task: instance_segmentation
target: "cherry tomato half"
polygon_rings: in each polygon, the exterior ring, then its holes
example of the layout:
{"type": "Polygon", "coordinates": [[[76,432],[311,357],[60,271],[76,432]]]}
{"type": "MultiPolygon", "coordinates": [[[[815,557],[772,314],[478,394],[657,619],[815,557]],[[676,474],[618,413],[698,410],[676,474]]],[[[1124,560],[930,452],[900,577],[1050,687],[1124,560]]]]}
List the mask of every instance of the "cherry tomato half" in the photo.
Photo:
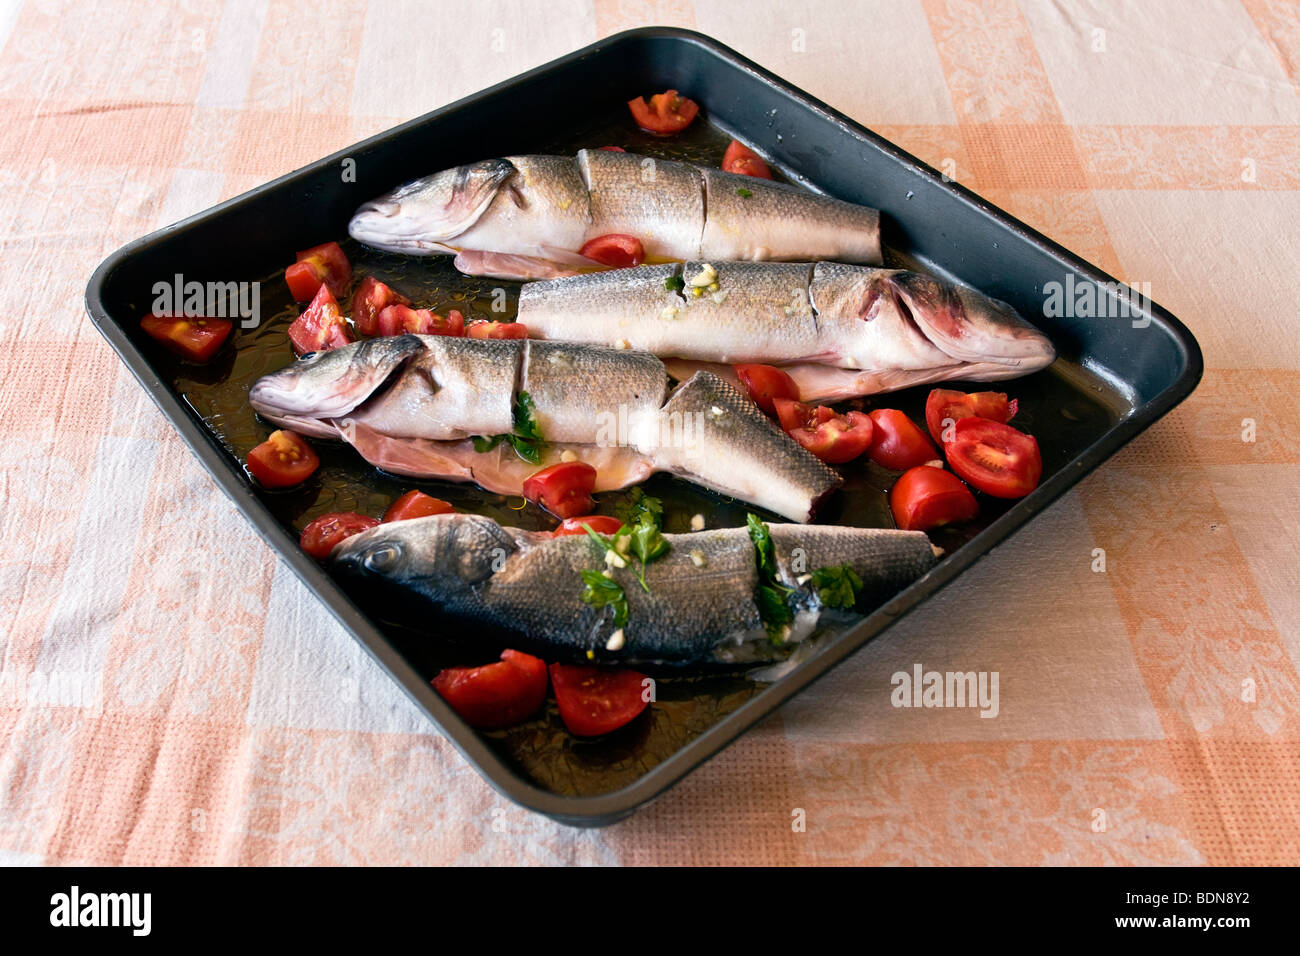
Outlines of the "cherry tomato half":
{"type": "Polygon", "coordinates": [[[597,475],[596,469],[587,463],[574,461],[558,463],[538,471],[525,480],[523,487],[523,497],[540,505],[561,519],[570,518],[590,512],[593,506],[592,493],[597,475]]]}
{"type": "Polygon", "coordinates": [[[473,668],[456,667],[442,670],[432,681],[432,686],[466,722],[477,729],[500,729],[522,722],[537,712],[545,701],[547,686],[547,667],[541,659],[508,648],[502,653],[500,662],[473,668]]]}
{"type": "Polygon", "coordinates": [[[353,295],[352,304],[352,318],[354,327],[358,333],[369,336],[378,334],[378,315],[387,307],[393,305],[410,305],[410,300],[371,276],[366,276],[353,295]]]}
{"type": "Polygon", "coordinates": [[[386,510],[382,519],[384,523],[455,512],[455,508],[449,502],[429,496],[416,488],[403,494],[386,510]]]}
{"type": "Polygon", "coordinates": [[[587,241],[579,251],[580,255],[612,268],[626,268],[641,264],[645,258],[644,247],[640,240],[634,236],[623,234],[606,234],[587,241]]]}
{"type": "Polygon", "coordinates": [[[679,95],[676,90],[669,90],[664,93],[652,95],[648,103],[642,96],[629,101],[628,106],[639,127],[647,132],[662,135],[667,135],[679,132],[689,126],[699,112],[699,106],[694,101],[679,95]]]}
{"type": "Polygon", "coordinates": [[[588,515],[564,519],[552,533],[554,537],[586,534],[583,524],[587,525],[596,533],[608,535],[613,535],[619,531],[623,523],[620,519],[611,516],[601,515],[588,515]]]}
{"type": "Polygon", "coordinates": [[[250,452],[247,461],[248,470],[259,483],[268,488],[282,488],[300,484],[313,474],[319,465],[319,458],[307,442],[293,431],[277,430],[250,452]]]}
{"type": "Polygon", "coordinates": [[[353,341],[353,337],[334,296],[327,285],[322,284],[307,308],[289,327],[288,336],[297,355],[320,351],[326,351],[346,345],[353,341]]]}
{"type": "Polygon", "coordinates": [[[315,519],[305,527],[300,538],[300,546],[310,556],[321,561],[328,559],[335,546],[344,540],[380,524],[377,519],[353,512],[337,512],[327,514],[315,519]]]}
{"type": "Polygon", "coordinates": [[[802,446],[824,462],[835,464],[851,461],[866,451],[872,442],[873,426],[871,418],[862,412],[850,411],[843,415],[837,414],[828,406],[815,406],[776,397],[773,401],[782,428],[802,446]]]}
{"type": "Polygon", "coordinates": [[[609,733],[627,724],[640,714],[648,704],[644,674],[624,669],[612,670],[593,667],[555,663],[549,669],[560,716],[568,730],[577,736],[590,737],[609,733]]]}
{"type": "Polygon", "coordinates": [[[939,459],[939,455],[922,430],[900,411],[892,409],[876,409],[869,414],[874,426],[872,443],[868,453],[871,460],[889,470],[902,471],[939,459]]]}
{"type": "Polygon", "coordinates": [[[378,315],[376,324],[379,336],[392,336],[406,334],[420,334],[458,337],[464,335],[465,329],[463,315],[457,310],[451,310],[445,318],[426,309],[413,309],[406,305],[396,304],[384,308],[378,315]]]}
{"type": "Polygon", "coordinates": [[[773,178],[767,164],[753,151],[738,141],[732,140],[725,151],[721,166],[722,171],[771,180],[773,178]]]}
{"type": "Polygon", "coordinates": [[[890,506],[897,528],[904,530],[927,530],[945,524],[971,520],[978,512],[978,505],[972,493],[956,476],[940,467],[921,465],[905,471],[894,484],[889,493],[890,506]]]}
{"type": "Polygon", "coordinates": [[[950,465],[959,476],[979,490],[994,497],[1007,498],[1021,498],[1036,487],[1042,473],[1042,457],[1036,439],[1008,425],[976,417],[969,417],[956,421],[953,430],[953,440],[943,445],[950,465]]]}
{"type": "Polygon", "coordinates": [[[933,389],[927,399],[925,414],[928,431],[937,443],[943,444],[943,422],[950,418],[953,422],[968,417],[978,417],[1005,424],[1014,417],[1018,409],[1018,401],[1013,399],[1009,401],[1006,394],[988,391],[969,394],[947,389],[933,389]]]}
{"type": "Polygon", "coordinates": [[[351,282],[352,268],[345,254],[337,242],[329,242],[298,253],[296,263],[286,269],[285,278],[291,293],[296,301],[303,302],[313,299],[322,284],[326,284],[336,298],[344,297],[351,282]]]}
{"type": "Polygon", "coordinates": [[[748,392],[750,396],[763,411],[770,415],[775,414],[774,399],[798,400],[799,395],[798,387],[792,378],[783,370],[773,366],[757,364],[733,365],[735,373],[748,392]]]}
{"type": "Polygon", "coordinates": [[[520,322],[504,322],[480,320],[472,322],[465,327],[466,337],[478,339],[528,339],[528,328],[520,322]]]}
{"type": "Polygon", "coordinates": [[[141,328],[165,348],[184,359],[198,363],[204,363],[211,359],[228,337],[234,324],[228,319],[200,317],[171,317],[149,314],[141,319],[141,328]]]}

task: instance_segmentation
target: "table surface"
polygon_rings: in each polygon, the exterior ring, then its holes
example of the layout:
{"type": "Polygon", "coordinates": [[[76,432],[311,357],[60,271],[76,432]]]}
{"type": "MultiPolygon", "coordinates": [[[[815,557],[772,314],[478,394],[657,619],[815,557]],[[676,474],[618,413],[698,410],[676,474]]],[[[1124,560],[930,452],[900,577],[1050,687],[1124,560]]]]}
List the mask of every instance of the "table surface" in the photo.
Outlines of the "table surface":
{"type": "Polygon", "coordinates": [[[1133,2],[920,0],[826,3],[552,0],[542,3],[313,2],[311,17],[287,0],[78,3],[0,3],[0,488],[0,741],[0,861],[12,863],[774,863],[1225,864],[1300,863],[1300,595],[1295,548],[1300,477],[1296,223],[1300,221],[1300,12],[1283,0],[1133,2]],[[568,829],[506,803],[472,771],[259,540],[186,449],[83,314],[83,288],[94,266],[117,246],[374,133],[619,30],[654,23],[692,27],[717,38],[897,143],[1123,280],[1143,283],[1199,337],[1208,369],[1195,395],[941,595],[629,821],[597,832],[568,829]],[[999,672],[999,713],[891,707],[891,674],[924,670],[999,672]]]}

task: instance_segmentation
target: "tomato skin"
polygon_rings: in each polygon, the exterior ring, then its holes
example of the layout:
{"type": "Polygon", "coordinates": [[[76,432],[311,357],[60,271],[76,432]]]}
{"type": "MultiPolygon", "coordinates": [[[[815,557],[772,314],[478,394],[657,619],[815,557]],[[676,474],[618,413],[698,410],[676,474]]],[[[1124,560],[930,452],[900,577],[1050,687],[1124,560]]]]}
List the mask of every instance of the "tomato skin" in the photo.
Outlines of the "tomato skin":
{"type": "Polygon", "coordinates": [[[481,320],[469,323],[465,328],[466,337],[478,339],[528,339],[528,329],[524,324],[517,322],[502,322],[481,320]]]}
{"type": "Polygon", "coordinates": [[[967,417],[955,422],[953,441],[944,444],[945,454],[954,472],[978,490],[998,498],[1019,498],[1027,494],[1037,486],[1042,473],[1042,457],[1036,439],[1008,425],[976,417],[967,417]]]}
{"type": "Polygon", "coordinates": [[[839,415],[827,406],[814,406],[786,399],[774,398],[773,403],[782,428],[803,447],[824,462],[831,464],[842,464],[857,458],[871,446],[874,425],[870,417],[862,412],[852,411],[839,415]]]}
{"type": "Polygon", "coordinates": [[[940,458],[939,454],[921,429],[900,411],[892,409],[877,409],[869,413],[875,429],[868,455],[872,461],[890,470],[903,471],[940,458]]]}
{"type": "Polygon", "coordinates": [[[141,328],[166,349],[186,360],[198,363],[204,363],[210,360],[225,342],[233,328],[233,323],[228,319],[201,317],[178,317],[150,314],[141,319],[141,328]]]}
{"type": "Polygon", "coordinates": [[[289,327],[288,336],[296,353],[302,355],[310,352],[327,351],[353,342],[353,337],[334,296],[327,285],[321,285],[308,307],[289,327]]]}
{"type": "Polygon", "coordinates": [[[641,673],[626,669],[614,670],[585,666],[556,663],[550,665],[550,674],[560,715],[567,729],[576,736],[593,737],[609,733],[626,725],[638,716],[649,704],[644,691],[647,678],[641,673]]]}
{"type": "Polygon", "coordinates": [[[627,152],[624,148],[616,146],[608,145],[597,148],[600,150],[606,151],[627,152]]]}
{"type": "Polygon", "coordinates": [[[366,276],[354,294],[352,304],[352,316],[353,324],[357,332],[363,335],[372,336],[378,334],[378,314],[391,305],[410,305],[410,300],[371,276],[366,276]]]}
{"type": "Polygon", "coordinates": [[[426,309],[413,309],[406,305],[396,304],[384,308],[378,315],[376,323],[379,336],[395,336],[409,333],[458,337],[465,334],[463,314],[457,310],[451,310],[445,318],[426,309]]]}
{"type": "Polygon", "coordinates": [[[644,247],[640,240],[634,236],[623,234],[606,234],[587,241],[579,250],[579,254],[607,266],[614,268],[626,268],[641,264],[645,258],[644,247]]]}
{"type": "Polygon", "coordinates": [[[735,372],[750,396],[768,416],[776,414],[774,400],[778,398],[797,401],[799,396],[798,386],[785,370],[773,366],[759,364],[733,365],[735,372]]]}
{"type": "Polygon", "coordinates": [[[576,517],[590,512],[594,504],[591,495],[597,475],[596,469],[587,463],[575,461],[558,463],[538,471],[525,480],[523,487],[523,497],[540,505],[561,519],[576,517]]]}
{"type": "Polygon", "coordinates": [[[732,140],[725,151],[721,165],[723,171],[769,180],[773,178],[768,166],[755,152],[736,140],[732,140]]]}
{"type": "Polygon", "coordinates": [[[265,441],[254,448],[249,454],[247,461],[248,470],[261,485],[268,488],[284,488],[300,484],[313,474],[319,466],[319,458],[307,442],[294,432],[282,429],[274,432],[265,441]]]}
{"type": "Polygon", "coordinates": [[[896,525],[901,530],[927,530],[945,524],[971,520],[978,512],[978,503],[968,488],[953,474],[939,467],[922,465],[908,469],[902,474],[890,490],[889,501],[896,525]]]}
{"type": "Polygon", "coordinates": [[[587,534],[583,524],[587,525],[598,534],[613,535],[619,531],[623,523],[620,519],[605,515],[589,515],[565,518],[552,533],[552,537],[587,534]]]}
{"type": "Polygon", "coordinates": [[[326,284],[336,298],[344,297],[351,282],[352,268],[345,254],[337,242],[330,242],[296,253],[296,263],[286,269],[285,279],[296,302],[308,301],[315,297],[321,284],[326,284]]]}
{"type": "Polygon", "coordinates": [[[698,104],[688,98],[680,96],[676,90],[669,90],[664,93],[652,95],[648,103],[643,96],[629,101],[628,105],[634,119],[643,131],[660,135],[670,135],[684,130],[694,119],[700,110],[698,104]]]}
{"type": "Polygon", "coordinates": [[[502,653],[500,662],[473,668],[456,667],[442,670],[431,682],[433,687],[470,726],[481,730],[502,729],[522,722],[536,713],[544,703],[548,684],[546,663],[540,659],[508,648],[502,653]]]}
{"type": "Polygon", "coordinates": [[[300,538],[300,547],[309,555],[319,561],[327,560],[335,546],[344,540],[380,524],[377,519],[353,512],[336,512],[326,514],[315,519],[304,528],[300,538]]]}
{"type": "Polygon", "coordinates": [[[935,389],[928,395],[925,412],[927,428],[936,443],[943,445],[943,423],[945,419],[959,420],[968,417],[978,417],[1004,424],[1010,421],[1018,411],[1018,400],[1008,400],[1007,394],[988,391],[969,394],[947,389],[935,389]]]}
{"type": "Polygon", "coordinates": [[[395,500],[385,512],[382,521],[385,523],[454,512],[455,508],[450,503],[430,496],[417,489],[412,489],[395,500]]]}

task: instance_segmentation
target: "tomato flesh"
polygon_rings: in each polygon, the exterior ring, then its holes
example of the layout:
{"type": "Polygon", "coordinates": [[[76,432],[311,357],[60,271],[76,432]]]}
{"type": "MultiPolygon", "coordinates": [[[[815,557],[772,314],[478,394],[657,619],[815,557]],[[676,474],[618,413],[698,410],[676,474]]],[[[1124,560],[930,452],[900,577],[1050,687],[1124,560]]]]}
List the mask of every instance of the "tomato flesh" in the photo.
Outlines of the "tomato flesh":
{"type": "Polygon", "coordinates": [[[550,666],[550,674],[561,719],[570,732],[578,736],[591,737],[603,735],[623,727],[639,715],[647,706],[645,675],[626,669],[612,670],[593,667],[555,663],[550,666]]]}
{"type": "Polygon", "coordinates": [[[357,332],[364,335],[371,336],[378,334],[378,316],[387,307],[393,305],[410,305],[410,300],[372,276],[366,276],[354,294],[352,304],[352,321],[357,332]]]}
{"type": "Polygon", "coordinates": [[[924,531],[941,525],[971,520],[978,512],[978,504],[972,493],[956,476],[940,467],[921,465],[905,471],[890,490],[889,499],[895,522],[899,529],[924,531]]]}
{"type": "Polygon", "coordinates": [[[624,148],[616,146],[608,145],[597,148],[600,150],[605,151],[627,152],[624,148]]]}
{"type": "Polygon", "coordinates": [[[1007,498],[1021,498],[1036,487],[1042,473],[1042,457],[1036,439],[1008,425],[976,417],[968,417],[957,421],[953,427],[953,440],[943,445],[948,461],[954,472],[977,489],[994,497],[1007,498]]]}
{"type": "Polygon", "coordinates": [[[738,141],[732,140],[725,151],[721,166],[722,171],[771,180],[773,177],[767,164],[753,151],[738,141]]]}
{"type": "Polygon", "coordinates": [[[523,485],[524,497],[540,505],[561,519],[571,518],[591,512],[594,503],[591,496],[597,475],[596,469],[587,463],[574,461],[556,464],[540,470],[526,479],[523,485]]]}
{"type": "Polygon", "coordinates": [[[629,101],[628,106],[638,126],[644,131],[660,135],[669,135],[679,132],[689,126],[699,112],[699,105],[688,98],[682,96],[675,90],[668,90],[664,93],[652,95],[648,103],[643,96],[629,101]]]}
{"type": "Polygon", "coordinates": [[[579,254],[611,268],[622,268],[633,267],[642,263],[645,259],[645,252],[642,242],[634,236],[623,234],[606,234],[587,241],[579,250],[579,254]]]}
{"type": "Polygon", "coordinates": [[[416,488],[403,494],[386,510],[382,519],[384,523],[455,512],[455,508],[449,502],[427,495],[416,488]]]}
{"type": "Polygon", "coordinates": [[[405,334],[420,334],[450,336],[463,336],[465,332],[463,314],[457,310],[451,310],[445,318],[426,309],[414,309],[402,304],[386,306],[378,315],[376,323],[379,336],[393,336],[405,334]]]}
{"type": "Polygon", "coordinates": [[[259,483],[268,488],[283,488],[300,484],[313,474],[319,465],[319,458],[307,442],[293,431],[277,430],[250,452],[247,461],[248,470],[259,483]]]}
{"type": "Polygon", "coordinates": [[[345,254],[337,242],[329,242],[297,253],[295,264],[286,269],[285,278],[294,299],[300,302],[309,301],[315,297],[321,285],[325,284],[336,298],[344,297],[351,282],[352,268],[345,254]]]}
{"type": "Polygon", "coordinates": [[[733,365],[735,373],[748,392],[750,396],[763,411],[770,415],[775,415],[774,399],[797,400],[799,396],[798,386],[787,372],[773,366],[757,364],[733,365]]]}
{"type": "Polygon", "coordinates": [[[903,471],[939,459],[939,454],[921,429],[900,411],[892,409],[876,409],[869,414],[874,426],[873,438],[868,454],[872,461],[890,470],[903,471]]]}
{"type": "Polygon", "coordinates": [[[502,322],[481,320],[469,324],[465,329],[465,333],[469,338],[484,339],[528,339],[528,328],[520,322],[502,322]]]}
{"type": "Polygon", "coordinates": [[[554,537],[586,534],[584,523],[598,534],[613,535],[619,531],[623,523],[620,519],[611,516],[601,515],[588,515],[564,519],[552,533],[554,537]]]}
{"type": "Polygon", "coordinates": [[[925,415],[928,431],[937,443],[943,444],[943,423],[950,418],[953,423],[966,417],[978,417],[1004,424],[1010,421],[1018,411],[1018,403],[1016,399],[1008,400],[1007,394],[988,391],[969,394],[947,389],[933,389],[927,399],[925,415]]]}
{"type": "Polygon", "coordinates": [[[825,406],[815,406],[777,397],[773,402],[782,428],[803,447],[824,462],[831,464],[847,463],[865,453],[871,444],[874,426],[870,417],[862,412],[850,411],[842,415],[825,406]]]}
{"type": "Polygon", "coordinates": [[[300,538],[300,546],[310,556],[321,561],[328,559],[335,546],[344,540],[380,524],[377,519],[353,512],[337,512],[327,514],[315,519],[305,527],[300,538]]]}
{"type": "Polygon", "coordinates": [[[353,337],[334,296],[327,285],[322,284],[307,308],[289,327],[288,336],[296,353],[302,355],[310,352],[327,351],[353,342],[353,337]]]}
{"type": "Polygon", "coordinates": [[[233,328],[233,323],[228,319],[200,317],[175,317],[150,314],[141,319],[141,328],[165,348],[184,359],[198,363],[204,363],[210,360],[225,342],[233,328]]]}
{"type": "Polygon", "coordinates": [[[432,680],[432,686],[465,721],[476,729],[501,729],[517,724],[529,718],[541,708],[545,700],[547,687],[547,667],[541,659],[508,648],[502,653],[500,662],[472,668],[458,667],[444,669],[432,680]]]}

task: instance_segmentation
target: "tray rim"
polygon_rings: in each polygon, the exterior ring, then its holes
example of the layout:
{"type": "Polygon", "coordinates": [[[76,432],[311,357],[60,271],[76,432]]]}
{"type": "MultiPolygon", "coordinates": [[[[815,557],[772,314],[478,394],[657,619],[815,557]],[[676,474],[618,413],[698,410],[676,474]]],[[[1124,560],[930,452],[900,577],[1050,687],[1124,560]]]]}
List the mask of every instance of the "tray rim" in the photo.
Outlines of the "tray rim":
{"type": "Polygon", "coordinates": [[[473,106],[479,99],[524,85],[557,68],[573,64],[605,48],[650,39],[674,40],[696,46],[787,96],[849,134],[889,154],[921,178],[932,180],[1027,242],[1050,254],[1078,275],[1096,282],[1117,282],[1115,278],[956,182],[901,148],[709,36],[684,28],[649,26],[617,33],[364,139],[118,248],[97,266],[86,288],[85,307],[90,319],[210,475],[280,561],[288,567],[495,791],[520,806],[571,826],[604,826],[625,818],[663,793],[767,716],[931,597],[1008,539],[1075,484],[1189,396],[1203,376],[1204,364],[1199,345],[1187,326],[1158,304],[1148,300],[1147,313],[1173,340],[1184,366],[1175,379],[1073,457],[1066,465],[936,567],[826,645],[822,651],[749,700],[630,784],[599,795],[563,796],[536,785],[498,755],[479,734],[464,724],[322,567],[301,551],[295,538],[272,515],[214,436],[197,422],[179,394],[155,374],[148,358],[129,338],[103,305],[103,289],[113,271],[140,251],[163,243],[194,224],[217,218],[260,195],[453,112],[473,106]]]}

